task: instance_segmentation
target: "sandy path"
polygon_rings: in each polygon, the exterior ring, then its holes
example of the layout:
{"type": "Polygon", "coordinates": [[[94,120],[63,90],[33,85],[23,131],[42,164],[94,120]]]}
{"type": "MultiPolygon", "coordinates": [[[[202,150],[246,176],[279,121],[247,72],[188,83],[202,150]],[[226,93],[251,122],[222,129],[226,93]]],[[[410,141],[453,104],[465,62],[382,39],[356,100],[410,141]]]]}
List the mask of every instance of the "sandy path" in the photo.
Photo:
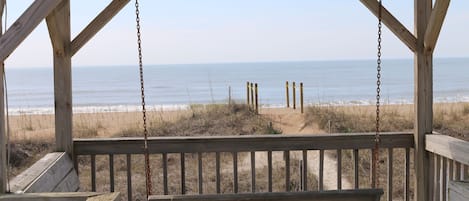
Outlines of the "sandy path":
{"type": "MultiPolygon", "coordinates": [[[[326,133],[316,125],[308,126],[304,125],[304,116],[299,111],[285,108],[277,108],[275,109],[261,109],[260,114],[272,119],[274,127],[281,129],[284,134],[315,134],[326,133]]],[[[337,162],[336,158],[326,152],[324,156],[324,187],[326,190],[331,189],[337,189],[337,162]]],[[[308,164],[309,172],[313,173],[319,179],[319,151],[308,151],[308,164]]],[[[261,168],[259,164],[267,165],[267,154],[263,152],[261,153],[256,153],[256,168],[261,168]]],[[[248,156],[243,158],[239,165],[240,170],[250,170],[250,156],[248,156]]],[[[350,181],[342,176],[342,189],[349,189],[353,187],[350,181]]],[[[302,159],[302,152],[291,152],[291,159],[302,159]]],[[[274,161],[283,161],[283,154],[273,154],[272,159],[274,161]]]]}

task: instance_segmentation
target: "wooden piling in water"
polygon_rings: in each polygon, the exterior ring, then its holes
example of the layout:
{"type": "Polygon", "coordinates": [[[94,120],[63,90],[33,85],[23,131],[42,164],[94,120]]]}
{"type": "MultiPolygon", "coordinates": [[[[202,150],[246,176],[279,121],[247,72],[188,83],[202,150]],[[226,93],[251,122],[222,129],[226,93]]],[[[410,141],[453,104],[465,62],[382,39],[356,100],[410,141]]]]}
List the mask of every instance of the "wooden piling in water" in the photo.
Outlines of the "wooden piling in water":
{"type": "Polygon", "coordinates": [[[293,102],[293,109],[296,109],[296,84],[294,81],[292,84],[292,88],[293,102]]]}
{"type": "Polygon", "coordinates": [[[290,107],[289,100],[289,83],[290,82],[286,81],[286,105],[288,109],[290,107]]]}
{"type": "Polygon", "coordinates": [[[303,96],[304,98],[303,93],[303,84],[301,81],[300,86],[300,102],[301,112],[303,115],[304,111],[304,101],[303,96]]]}

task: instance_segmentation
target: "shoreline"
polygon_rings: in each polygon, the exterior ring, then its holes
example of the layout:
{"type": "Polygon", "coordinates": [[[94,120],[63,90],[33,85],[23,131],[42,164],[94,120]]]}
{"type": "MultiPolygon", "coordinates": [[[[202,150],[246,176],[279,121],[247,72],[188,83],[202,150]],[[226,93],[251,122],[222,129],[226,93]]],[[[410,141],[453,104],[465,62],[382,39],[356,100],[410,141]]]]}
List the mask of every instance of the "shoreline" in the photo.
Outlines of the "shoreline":
{"type": "MultiPolygon", "coordinates": [[[[91,105],[89,106],[73,106],[73,114],[82,114],[105,113],[116,113],[137,112],[141,112],[141,105],[105,105],[101,106],[91,105]]],[[[200,106],[205,107],[209,105],[229,104],[225,102],[218,102],[214,103],[188,104],[151,105],[147,105],[146,110],[150,112],[180,111],[189,110],[194,106],[200,106]]],[[[34,115],[54,115],[54,107],[50,107],[31,107],[9,108],[8,114],[11,116],[34,115]]],[[[316,103],[306,103],[304,106],[305,108],[313,106],[336,107],[368,107],[375,106],[375,102],[348,101],[350,102],[338,102],[316,103]]],[[[260,104],[260,109],[276,109],[287,108],[285,104],[260,104]]],[[[380,106],[404,106],[413,105],[413,103],[401,102],[382,102],[380,106]]],[[[465,104],[469,103],[469,100],[465,101],[445,101],[441,102],[435,101],[433,105],[458,104],[465,104]]],[[[242,100],[237,103],[244,103],[242,100]]],[[[300,107],[298,103],[296,107],[300,107]]]]}

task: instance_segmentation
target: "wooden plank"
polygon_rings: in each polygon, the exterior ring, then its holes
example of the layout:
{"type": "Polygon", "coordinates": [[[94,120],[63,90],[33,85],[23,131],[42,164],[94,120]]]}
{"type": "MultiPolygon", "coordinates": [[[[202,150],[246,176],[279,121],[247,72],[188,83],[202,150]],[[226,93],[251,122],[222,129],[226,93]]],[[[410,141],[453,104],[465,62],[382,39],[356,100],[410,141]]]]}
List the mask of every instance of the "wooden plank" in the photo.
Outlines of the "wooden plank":
{"type": "Polygon", "coordinates": [[[319,153],[319,191],[323,191],[324,189],[324,150],[320,150],[319,153]]]}
{"type": "MultiPolygon", "coordinates": [[[[7,182],[8,178],[7,169],[8,168],[7,161],[7,140],[5,123],[5,106],[4,99],[5,101],[4,83],[4,79],[3,75],[4,69],[4,61],[0,59],[0,73],[1,71],[0,80],[0,136],[0,190],[0,194],[7,192],[7,182]]],[[[7,0],[0,0],[0,24],[3,23],[2,19],[5,2],[7,0]]],[[[0,39],[3,33],[2,26],[0,26],[0,39]]]]}
{"type": "Polygon", "coordinates": [[[203,170],[202,153],[200,152],[198,152],[198,188],[199,194],[203,194],[203,170]]]}
{"type": "Polygon", "coordinates": [[[9,28],[0,39],[0,61],[4,61],[26,38],[53,9],[57,7],[62,0],[46,0],[48,1],[40,0],[35,0],[28,8],[9,28]]]}
{"type": "MultiPolygon", "coordinates": [[[[411,51],[415,52],[417,49],[417,40],[415,36],[397,19],[383,6],[382,9],[382,22],[401,40],[411,51]]],[[[374,0],[360,0],[377,18],[379,14],[379,5],[378,1],[374,0]]]]}
{"type": "Polygon", "coordinates": [[[464,164],[469,164],[469,142],[448,136],[442,135],[432,134],[434,135],[427,135],[426,140],[426,150],[437,154],[464,164]]]}
{"type": "Polygon", "coordinates": [[[440,201],[446,201],[447,189],[447,165],[446,158],[442,157],[440,161],[442,166],[440,174],[441,175],[440,180],[441,185],[440,192],[440,201]]]}
{"type": "Polygon", "coordinates": [[[110,154],[109,157],[109,165],[110,187],[110,192],[114,192],[115,188],[114,190],[115,185],[114,174],[114,155],[110,154]]]}
{"type": "Polygon", "coordinates": [[[73,56],[90,40],[118,13],[119,13],[121,9],[125,7],[130,0],[114,0],[101,12],[74,38],[71,44],[71,55],[73,56]]]}
{"type": "Polygon", "coordinates": [[[119,199],[119,193],[106,194],[102,193],[80,192],[68,192],[66,193],[35,193],[15,194],[1,195],[0,198],[1,201],[57,201],[114,201],[119,199]]]}
{"type": "MultiPolygon", "coordinates": [[[[405,179],[404,184],[404,201],[410,201],[410,163],[411,163],[410,156],[410,148],[406,148],[405,151],[405,170],[404,175],[405,179]]],[[[434,163],[432,163],[431,162],[430,167],[434,167],[434,163]]],[[[430,172],[430,169],[428,173],[433,174],[433,172],[430,172]]],[[[432,197],[430,194],[429,197],[432,197]]],[[[429,188],[432,189],[433,191],[433,188],[429,188]]],[[[432,186],[431,186],[429,187],[434,187],[432,186]]],[[[432,181],[434,181],[433,179],[432,181]]]]}
{"type": "Polygon", "coordinates": [[[441,162],[440,163],[441,157],[438,155],[436,155],[434,162],[435,164],[434,175],[435,173],[434,180],[435,178],[434,183],[433,189],[434,193],[433,197],[435,200],[439,200],[440,198],[441,180],[440,180],[441,162]]]}
{"type": "Polygon", "coordinates": [[[132,201],[132,175],[131,173],[132,171],[131,167],[132,169],[131,163],[132,163],[131,159],[131,155],[129,154],[126,155],[127,173],[127,197],[128,201],[132,201]]]}
{"type": "Polygon", "coordinates": [[[342,150],[338,149],[337,152],[337,189],[340,190],[342,189],[342,150]]]}
{"type": "Polygon", "coordinates": [[[256,190],[256,170],[255,163],[256,165],[255,157],[256,159],[255,152],[251,152],[251,192],[253,192],[253,194],[256,190]]]}
{"type": "Polygon", "coordinates": [[[387,200],[393,200],[393,149],[391,148],[388,149],[387,166],[387,200]]]}
{"type": "Polygon", "coordinates": [[[302,172],[303,178],[302,177],[303,184],[303,191],[308,191],[308,159],[308,152],[307,150],[303,150],[302,162],[304,163],[302,164],[303,170],[303,174],[302,172]]]}
{"type": "Polygon", "coordinates": [[[450,3],[450,0],[436,0],[429,20],[425,34],[424,43],[426,50],[432,52],[435,48],[441,29],[450,3]]]}
{"type": "MultiPolygon", "coordinates": [[[[181,179],[181,192],[182,194],[186,194],[185,179],[185,174],[186,170],[185,165],[185,153],[180,153],[180,163],[181,179]]],[[[219,164],[219,162],[216,163],[219,164]]]]}
{"type": "Polygon", "coordinates": [[[238,153],[236,152],[232,152],[233,160],[233,187],[234,187],[233,191],[234,193],[238,193],[238,153]]]}
{"type": "Polygon", "coordinates": [[[273,167],[272,160],[272,151],[268,151],[267,156],[268,154],[268,192],[272,192],[273,190],[272,185],[273,187],[273,178],[272,165],[273,167]]]}
{"type": "Polygon", "coordinates": [[[220,164],[220,153],[218,152],[216,152],[216,190],[219,195],[221,192],[221,182],[220,167],[221,169],[220,164]]]}
{"type": "Polygon", "coordinates": [[[79,180],[78,176],[75,171],[75,170],[72,169],[68,174],[68,175],[64,177],[62,181],[51,191],[53,192],[75,192],[79,190],[79,180]]]}
{"type": "Polygon", "coordinates": [[[72,123],[72,92],[71,69],[71,56],[70,45],[71,41],[70,10],[70,0],[64,0],[47,16],[46,20],[53,49],[54,65],[54,86],[55,120],[55,125],[56,151],[66,151],[72,158],[73,154],[72,123]]]}
{"type": "Polygon", "coordinates": [[[355,189],[359,189],[359,151],[358,149],[354,149],[353,151],[354,167],[354,187],[355,189]]]}
{"type": "Polygon", "coordinates": [[[290,187],[290,152],[288,151],[284,151],[285,168],[285,191],[288,192],[291,190],[290,187]]]}
{"type": "MultiPolygon", "coordinates": [[[[430,162],[429,169],[429,186],[430,186],[428,194],[429,194],[430,201],[434,201],[434,193],[435,187],[434,189],[435,183],[435,158],[436,158],[435,154],[430,153],[429,164],[430,162]]],[[[405,182],[404,190],[404,200],[407,201],[408,201],[406,189],[407,184],[405,182]]],[[[404,165],[407,165],[407,158],[405,162],[406,164],[404,165]]],[[[407,174],[407,171],[404,173],[407,174]]],[[[408,181],[404,181],[406,182],[408,181]]]]}
{"type": "MultiPolygon", "coordinates": [[[[179,153],[183,152],[187,153],[208,152],[236,152],[269,151],[300,150],[307,149],[311,150],[328,149],[370,149],[374,147],[374,133],[362,133],[360,134],[334,134],[312,135],[260,135],[238,136],[211,136],[189,137],[153,137],[149,138],[149,150],[151,154],[160,153],[179,153]]],[[[74,150],[76,155],[103,154],[143,154],[141,147],[144,138],[126,138],[74,139],[74,150]]],[[[380,148],[402,148],[413,147],[413,139],[411,133],[383,133],[380,138],[380,148]]]]}
{"type": "Polygon", "coordinates": [[[163,153],[162,156],[163,172],[163,187],[164,191],[163,189],[165,195],[169,194],[168,193],[168,165],[167,161],[168,161],[167,157],[167,153],[163,153]]]}
{"type": "Polygon", "coordinates": [[[417,39],[417,45],[414,54],[414,117],[415,121],[414,130],[414,140],[415,144],[414,155],[415,155],[414,159],[415,179],[415,186],[414,191],[415,201],[428,201],[429,184],[428,177],[429,155],[425,149],[425,139],[427,134],[431,134],[433,129],[433,57],[432,53],[425,50],[424,41],[425,33],[432,9],[432,0],[414,0],[414,13],[415,35],[417,39]]]}
{"type": "Polygon", "coordinates": [[[287,201],[291,200],[300,201],[341,201],[345,200],[350,201],[378,201],[383,192],[381,189],[362,189],[358,190],[352,190],[322,191],[292,192],[284,192],[262,193],[234,194],[227,194],[215,195],[211,194],[201,195],[170,195],[150,196],[149,201],[203,201],[208,200],[231,201],[237,201],[241,200],[246,201],[287,201]]]}
{"type": "Polygon", "coordinates": [[[452,201],[465,201],[469,200],[469,182],[467,181],[453,181],[449,183],[449,200],[452,201]]]}
{"type": "Polygon", "coordinates": [[[90,157],[91,163],[90,173],[91,175],[91,187],[93,192],[96,192],[96,160],[95,155],[91,155],[90,157]]]}
{"type": "MultiPolygon", "coordinates": [[[[67,175],[76,173],[73,169],[73,163],[67,154],[58,152],[48,154],[34,164],[29,168],[16,177],[11,181],[11,188],[12,192],[25,192],[29,193],[46,192],[51,192],[57,188],[58,184],[63,183],[68,181],[63,181],[65,177],[65,179],[73,179],[71,176],[67,178],[67,175]]],[[[76,187],[70,184],[71,189],[63,189],[69,191],[75,191],[76,187]]],[[[65,186],[61,187],[65,188],[65,186]]]]}

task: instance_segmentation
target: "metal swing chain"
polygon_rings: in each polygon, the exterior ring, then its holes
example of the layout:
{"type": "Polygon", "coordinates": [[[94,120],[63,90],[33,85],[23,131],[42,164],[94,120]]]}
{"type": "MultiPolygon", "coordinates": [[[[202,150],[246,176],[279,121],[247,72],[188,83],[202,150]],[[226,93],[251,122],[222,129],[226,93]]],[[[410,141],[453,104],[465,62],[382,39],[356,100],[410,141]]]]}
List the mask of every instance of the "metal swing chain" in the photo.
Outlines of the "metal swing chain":
{"type": "Polygon", "coordinates": [[[381,82],[381,60],[382,52],[381,54],[382,30],[382,1],[378,0],[379,4],[378,19],[378,36],[377,43],[378,41],[377,50],[377,80],[376,85],[377,83],[376,94],[376,124],[375,141],[375,145],[373,150],[372,177],[372,187],[376,189],[379,185],[379,179],[377,173],[379,166],[379,155],[380,133],[380,104],[381,82]]]}
{"type": "Polygon", "coordinates": [[[145,166],[146,178],[146,189],[147,199],[152,193],[152,188],[151,173],[149,157],[148,140],[148,136],[146,112],[146,108],[144,88],[143,65],[143,61],[141,41],[140,20],[140,15],[139,4],[138,0],[135,0],[135,10],[136,18],[137,40],[138,51],[139,65],[140,81],[141,93],[141,99],[143,119],[144,139],[145,166]]]}

